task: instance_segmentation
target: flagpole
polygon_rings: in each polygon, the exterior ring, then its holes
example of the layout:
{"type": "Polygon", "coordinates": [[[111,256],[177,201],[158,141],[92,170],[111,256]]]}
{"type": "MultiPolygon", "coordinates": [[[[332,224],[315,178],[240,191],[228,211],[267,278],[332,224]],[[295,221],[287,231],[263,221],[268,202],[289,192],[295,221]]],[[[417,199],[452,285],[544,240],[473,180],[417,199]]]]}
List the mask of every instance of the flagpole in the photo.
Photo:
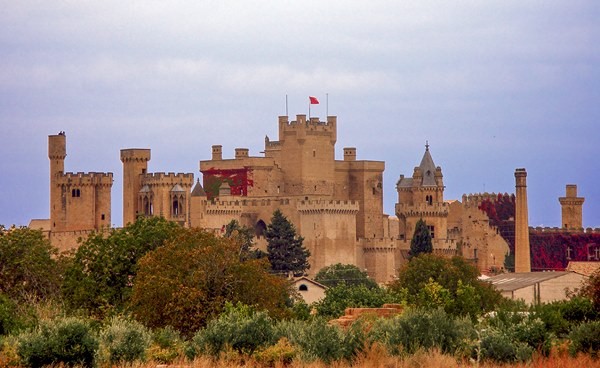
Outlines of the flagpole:
{"type": "Polygon", "coordinates": [[[326,93],[326,120],[329,115],[328,112],[328,93],[326,93]]]}
{"type": "Polygon", "coordinates": [[[285,98],[285,105],[286,117],[290,116],[288,114],[288,96],[286,93],[285,98]]]}
{"type": "Polygon", "coordinates": [[[311,112],[311,102],[309,97],[309,110],[308,119],[310,122],[311,112]]]}

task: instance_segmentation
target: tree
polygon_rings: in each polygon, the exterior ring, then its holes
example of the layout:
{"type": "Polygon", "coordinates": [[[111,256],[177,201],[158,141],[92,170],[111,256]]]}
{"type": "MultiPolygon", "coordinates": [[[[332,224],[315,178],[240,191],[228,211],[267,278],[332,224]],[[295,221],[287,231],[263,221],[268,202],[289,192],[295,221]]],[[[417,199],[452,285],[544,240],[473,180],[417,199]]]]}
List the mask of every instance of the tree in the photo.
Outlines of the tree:
{"type": "Polygon", "coordinates": [[[121,310],[126,304],[130,296],[132,286],[135,281],[138,260],[147,253],[163,245],[165,241],[172,238],[182,230],[179,225],[160,217],[139,217],[136,222],[121,229],[112,229],[108,235],[97,232],[90,234],[88,238],[84,240],[74,255],[70,265],[67,269],[62,289],[67,306],[73,309],[82,308],[97,316],[102,316],[114,309],[121,310]]]}
{"type": "Polygon", "coordinates": [[[50,242],[40,230],[33,230],[26,227],[14,227],[7,229],[0,224],[0,292],[17,301],[29,301],[32,297],[36,300],[57,296],[60,289],[60,268],[56,258],[58,250],[51,246],[50,242]]]}
{"type": "Polygon", "coordinates": [[[172,326],[188,337],[201,328],[210,320],[216,318],[222,312],[226,302],[241,303],[253,306],[258,310],[268,310],[273,316],[282,316],[287,312],[286,305],[289,295],[289,286],[286,280],[270,273],[267,259],[257,260],[253,259],[241,260],[238,254],[239,246],[233,241],[199,229],[183,229],[177,238],[147,254],[139,263],[139,269],[135,280],[130,306],[135,317],[147,326],[153,328],[172,326]]]}
{"type": "Polygon", "coordinates": [[[414,234],[411,240],[409,255],[411,258],[423,253],[432,253],[433,249],[432,240],[430,232],[424,220],[423,219],[419,219],[416,224],[414,234]]]}
{"type": "Polygon", "coordinates": [[[580,295],[591,299],[595,309],[600,311],[600,269],[594,272],[584,284],[580,292],[580,295]]]}
{"type": "Polygon", "coordinates": [[[239,253],[241,260],[250,259],[257,259],[266,257],[266,253],[265,253],[259,249],[253,249],[254,243],[254,229],[241,225],[238,221],[234,219],[229,222],[225,227],[224,237],[232,239],[239,245],[239,253]]]}
{"type": "Polygon", "coordinates": [[[310,253],[303,245],[303,237],[297,236],[295,228],[291,222],[282,214],[280,210],[276,210],[273,215],[271,222],[268,226],[266,233],[268,258],[271,264],[272,270],[277,273],[284,274],[292,273],[296,276],[302,275],[310,267],[308,260],[310,253]]]}
{"type": "Polygon", "coordinates": [[[473,318],[492,309],[501,302],[502,298],[499,292],[495,290],[491,284],[478,280],[479,272],[475,266],[463,258],[456,256],[449,259],[431,254],[421,254],[400,268],[397,280],[389,285],[390,290],[399,293],[405,293],[409,304],[421,307],[427,307],[431,305],[427,300],[432,299],[423,290],[435,291],[436,295],[450,293],[443,309],[454,315],[468,315],[473,318]]]}
{"type": "Polygon", "coordinates": [[[338,263],[333,265],[327,266],[319,270],[314,280],[328,287],[334,287],[341,283],[344,283],[349,286],[354,286],[363,285],[369,288],[377,287],[377,283],[373,280],[369,278],[366,272],[361,270],[356,265],[338,263]]]}
{"type": "Polygon", "coordinates": [[[316,303],[316,309],[319,316],[324,316],[330,318],[337,318],[344,314],[344,310],[349,307],[361,307],[372,308],[381,307],[386,303],[396,303],[401,302],[400,296],[390,293],[385,289],[378,287],[370,288],[364,285],[350,286],[342,283],[334,287],[330,288],[325,291],[325,298],[316,303]]]}

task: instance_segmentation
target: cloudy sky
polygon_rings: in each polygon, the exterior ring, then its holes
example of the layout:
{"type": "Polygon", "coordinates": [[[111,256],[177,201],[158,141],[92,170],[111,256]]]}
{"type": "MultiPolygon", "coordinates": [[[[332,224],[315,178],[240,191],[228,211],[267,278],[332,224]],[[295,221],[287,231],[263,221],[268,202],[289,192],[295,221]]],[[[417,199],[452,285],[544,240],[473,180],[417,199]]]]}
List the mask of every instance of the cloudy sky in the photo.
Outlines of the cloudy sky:
{"type": "Polygon", "coordinates": [[[326,117],[325,101],[329,95],[328,114],[338,116],[337,158],[342,160],[342,147],[356,147],[358,159],[385,160],[384,187],[385,211],[391,215],[397,198],[395,184],[400,174],[410,175],[422,156],[428,140],[434,160],[443,169],[446,199],[460,199],[465,192],[514,192],[514,169],[524,167],[528,172],[529,217],[532,225],[561,226],[559,197],[564,195],[566,184],[578,184],[579,195],[584,197],[584,227],[600,227],[600,126],[600,1],[340,1],[336,0],[270,1],[60,1],[0,0],[0,224],[27,224],[31,218],[49,218],[49,162],[47,156],[47,135],[65,131],[67,135],[66,171],[105,171],[114,173],[112,223],[122,225],[120,148],[152,148],[150,171],[191,172],[198,176],[198,161],[210,158],[211,144],[223,144],[224,158],[232,158],[236,147],[250,148],[250,154],[260,156],[265,135],[277,140],[277,116],[285,114],[285,95],[289,102],[289,116],[307,113],[308,95],[318,96],[322,103],[312,107],[312,116],[326,117]]]}

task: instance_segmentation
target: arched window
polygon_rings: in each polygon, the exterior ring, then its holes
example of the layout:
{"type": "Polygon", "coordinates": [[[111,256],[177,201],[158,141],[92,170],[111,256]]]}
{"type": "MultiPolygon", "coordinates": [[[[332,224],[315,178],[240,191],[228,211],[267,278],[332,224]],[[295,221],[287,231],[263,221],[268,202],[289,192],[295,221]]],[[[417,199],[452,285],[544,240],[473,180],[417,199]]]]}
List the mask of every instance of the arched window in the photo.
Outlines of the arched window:
{"type": "Polygon", "coordinates": [[[426,202],[428,205],[432,205],[433,200],[433,196],[431,195],[427,195],[426,198],[426,202]]]}
{"type": "Polygon", "coordinates": [[[153,213],[153,207],[151,198],[148,198],[146,195],[143,200],[144,215],[149,216],[151,216],[153,213]]]}
{"type": "Polygon", "coordinates": [[[178,216],[179,214],[179,202],[177,198],[174,198],[172,204],[172,215],[174,216],[178,216]]]}
{"type": "Polygon", "coordinates": [[[308,289],[307,285],[303,284],[302,283],[299,287],[299,291],[308,291],[308,289]]]}

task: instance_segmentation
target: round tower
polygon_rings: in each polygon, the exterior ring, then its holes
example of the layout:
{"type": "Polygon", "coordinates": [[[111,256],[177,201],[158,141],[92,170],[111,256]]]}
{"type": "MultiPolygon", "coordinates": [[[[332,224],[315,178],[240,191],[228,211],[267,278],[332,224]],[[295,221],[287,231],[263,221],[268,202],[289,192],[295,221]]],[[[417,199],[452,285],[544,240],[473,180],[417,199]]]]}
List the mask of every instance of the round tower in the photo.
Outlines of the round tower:
{"type": "Polygon", "coordinates": [[[48,155],[50,162],[50,215],[51,229],[55,231],[63,228],[65,224],[66,219],[64,218],[62,208],[63,204],[61,200],[61,187],[57,181],[64,172],[64,161],[66,157],[66,136],[64,132],[60,132],[58,135],[48,135],[48,155]]]}
{"type": "Polygon", "coordinates": [[[123,166],[123,226],[135,222],[138,210],[137,205],[138,197],[138,193],[141,189],[142,175],[147,173],[147,164],[151,157],[151,153],[150,149],[122,149],[120,156],[123,166]]]}
{"type": "Polygon", "coordinates": [[[516,188],[515,209],[515,272],[531,272],[530,248],[529,235],[528,213],[527,192],[526,180],[527,174],[524,168],[515,169],[516,188]]]}

